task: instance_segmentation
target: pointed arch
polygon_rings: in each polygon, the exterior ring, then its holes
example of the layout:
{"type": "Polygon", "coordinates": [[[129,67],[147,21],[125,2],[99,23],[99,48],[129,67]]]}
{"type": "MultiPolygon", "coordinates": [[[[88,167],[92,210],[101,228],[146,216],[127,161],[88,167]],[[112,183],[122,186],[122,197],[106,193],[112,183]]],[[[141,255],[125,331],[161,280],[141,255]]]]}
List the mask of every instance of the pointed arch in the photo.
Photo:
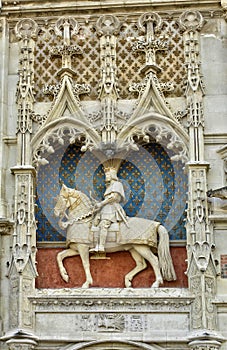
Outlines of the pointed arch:
{"type": "Polygon", "coordinates": [[[189,139],[188,135],[181,125],[175,120],[171,119],[168,117],[155,112],[149,112],[142,115],[134,120],[129,121],[119,134],[118,136],[119,144],[122,145],[126,143],[130,144],[134,143],[133,138],[136,136],[142,136],[145,140],[149,140],[149,136],[151,136],[159,143],[165,145],[168,149],[172,149],[176,155],[171,159],[180,160],[184,162],[188,160],[188,155],[189,139]]]}
{"type": "Polygon", "coordinates": [[[83,147],[84,152],[88,147],[92,145],[94,146],[100,144],[100,138],[98,134],[94,128],[91,128],[89,124],[84,122],[80,120],[75,119],[72,115],[68,117],[64,117],[60,119],[54,120],[42,128],[33,138],[31,142],[33,153],[33,163],[35,164],[39,163],[42,158],[42,154],[55,153],[55,148],[57,144],[64,145],[66,136],[67,133],[68,141],[69,143],[73,143],[78,139],[84,138],[83,147]]]}

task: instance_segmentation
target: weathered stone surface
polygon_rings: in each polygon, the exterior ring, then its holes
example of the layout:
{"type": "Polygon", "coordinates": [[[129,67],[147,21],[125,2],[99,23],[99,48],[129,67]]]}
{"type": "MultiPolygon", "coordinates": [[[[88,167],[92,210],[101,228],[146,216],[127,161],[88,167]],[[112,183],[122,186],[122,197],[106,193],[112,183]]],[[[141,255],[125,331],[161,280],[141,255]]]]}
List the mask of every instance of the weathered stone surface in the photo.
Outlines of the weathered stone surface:
{"type": "MultiPolygon", "coordinates": [[[[105,350],[110,349],[227,350],[227,281],[225,270],[227,243],[226,237],[227,219],[225,198],[208,197],[208,190],[221,189],[227,185],[227,106],[226,102],[227,88],[227,6],[226,1],[165,0],[141,1],[54,1],[11,0],[0,2],[0,235],[0,326],[1,348],[5,350],[71,350],[88,349],[105,350]],[[182,161],[188,177],[186,232],[186,241],[173,242],[170,250],[178,280],[165,283],[161,288],[148,288],[156,280],[151,266],[134,277],[131,288],[124,288],[124,277],[135,265],[128,252],[107,253],[108,260],[90,260],[94,283],[87,291],[79,287],[86,281],[80,256],[70,257],[64,261],[70,278],[68,285],[61,279],[56,260],[56,254],[62,251],[62,244],[54,248],[48,243],[42,243],[36,255],[35,200],[39,167],[47,164],[49,156],[75,142],[84,151],[94,152],[101,164],[110,159],[124,160],[129,152],[138,152],[138,146],[147,142],[160,144],[170,155],[171,162],[182,161]],[[37,278],[36,265],[39,273],[37,278]]],[[[46,187],[50,200],[47,206],[49,213],[53,208],[53,194],[47,180],[46,187]]],[[[164,195],[165,186],[156,181],[155,198],[164,195]]],[[[175,198],[177,190],[173,185],[164,196],[175,198]]],[[[59,158],[59,166],[69,169],[71,165],[62,164],[59,158]]],[[[164,200],[162,206],[168,206],[170,201],[164,200]]],[[[125,182],[133,181],[129,175],[125,182]]],[[[95,170],[91,167],[91,179],[95,170]]]]}

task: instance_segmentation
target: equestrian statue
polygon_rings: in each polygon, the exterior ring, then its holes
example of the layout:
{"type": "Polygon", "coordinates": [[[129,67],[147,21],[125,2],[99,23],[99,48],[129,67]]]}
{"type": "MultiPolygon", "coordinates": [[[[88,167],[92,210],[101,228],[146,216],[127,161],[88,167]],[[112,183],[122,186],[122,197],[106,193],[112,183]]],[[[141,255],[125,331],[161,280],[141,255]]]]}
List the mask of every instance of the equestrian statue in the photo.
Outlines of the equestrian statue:
{"type": "Polygon", "coordinates": [[[169,237],[168,232],[165,227],[158,222],[141,218],[127,216],[121,204],[125,199],[124,187],[118,178],[116,168],[105,168],[105,174],[106,190],[104,194],[104,199],[100,202],[95,201],[82,192],[78,190],[70,188],[63,184],[54,210],[55,215],[59,218],[59,226],[66,230],[66,245],[67,249],[58,253],[57,260],[61,276],[65,282],[68,282],[69,277],[63,263],[64,258],[80,255],[87,280],[85,281],[81,288],[88,288],[93,282],[90,270],[89,254],[102,256],[108,253],[123,251],[128,251],[134,260],[136,265],[125,277],[125,287],[131,287],[133,277],[147,267],[146,260],[150,263],[153,268],[155,275],[155,280],[151,287],[159,287],[163,280],[171,281],[176,279],[175,273],[169,248],[169,237]]]}

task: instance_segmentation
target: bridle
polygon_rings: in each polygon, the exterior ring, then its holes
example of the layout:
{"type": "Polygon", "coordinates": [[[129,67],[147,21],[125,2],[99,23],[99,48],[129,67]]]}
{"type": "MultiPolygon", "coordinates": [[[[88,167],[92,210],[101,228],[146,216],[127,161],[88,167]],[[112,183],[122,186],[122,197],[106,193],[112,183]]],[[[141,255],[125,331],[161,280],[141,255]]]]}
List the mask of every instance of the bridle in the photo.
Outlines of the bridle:
{"type": "Polygon", "coordinates": [[[77,194],[75,188],[70,196],[69,193],[69,191],[66,191],[67,195],[66,195],[62,193],[59,195],[62,197],[65,199],[66,199],[66,207],[69,209],[73,210],[80,204],[82,200],[79,194],[78,195],[78,191],[77,194]],[[71,202],[72,198],[73,200],[74,199],[72,204],[71,202]],[[67,206],[67,201],[69,204],[69,206],[67,206]]]}

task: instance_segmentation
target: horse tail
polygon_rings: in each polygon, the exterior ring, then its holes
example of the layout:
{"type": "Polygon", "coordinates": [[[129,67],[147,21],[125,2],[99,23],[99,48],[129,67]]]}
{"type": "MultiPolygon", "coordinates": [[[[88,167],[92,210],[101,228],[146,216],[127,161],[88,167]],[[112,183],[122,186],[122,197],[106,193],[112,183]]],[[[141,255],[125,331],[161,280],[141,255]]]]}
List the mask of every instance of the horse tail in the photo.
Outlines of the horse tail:
{"type": "Polygon", "coordinates": [[[176,280],[176,276],[173,264],[171,254],[170,256],[169,243],[169,237],[168,232],[164,226],[160,225],[158,228],[159,237],[158,250],[158,254],[160,266],[161,273],[164,280],[169,281],[176,280]]]}

